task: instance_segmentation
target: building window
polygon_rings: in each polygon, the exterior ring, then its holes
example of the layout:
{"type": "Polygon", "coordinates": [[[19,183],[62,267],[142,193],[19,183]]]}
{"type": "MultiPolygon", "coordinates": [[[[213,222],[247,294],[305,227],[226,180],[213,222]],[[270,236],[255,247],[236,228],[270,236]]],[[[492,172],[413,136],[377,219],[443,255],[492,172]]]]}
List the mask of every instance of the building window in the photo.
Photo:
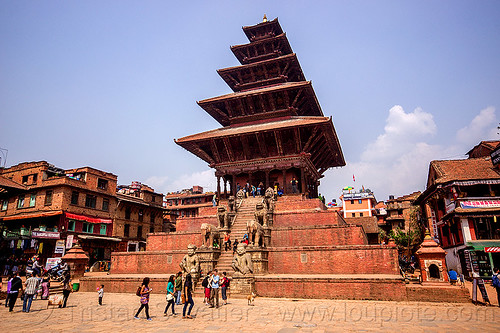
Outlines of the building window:
{"type": "Polygon", "coordinates": [[[31,194],[30,196],[29,207],[34,207],[36,203],[36,194],[31,194]]]}
{"type": "Polygon", "coordinates": [[[5,200],[2,200],[1,210],[3,211],[7,210],[8,206],[8,199],[3,199],[5,200]]]}
{"type": "Polygon", "coordinates": [[[129,224],[125,224],[124,227],[124,237],[129,237],[130,230],[130,226],[129,224]]]}
{"type": "Polygon", "coordinates": [[[27,175],[22,177],[22,182],[23,184],[27,184],[28,182],[29,175],[28,177],[27,175]]]}
{"type": "Polygon", "coordinates": [[[139,222],[143,222],[143,217],[144,213],[142,209],[140,209],[138,213],[138,220],[139,222]]]}
{"type": "Polygon", "coordinates": [[[69,220],[68,223],[68,231],[75,231],[75,221],[73,220],[69,220]]]}
{"type": "Polygon", "coordinates": [[[350,201],[351,205],[354,205],[354,200],[352,200],[350,201]]]}
{"type": "Polygon", "coordinates": [[[104,179],[98,178],[97,187],[100,189],[106,190],[108,185],[108,181],[104,179]]]}
{"type": "Polygon", "coordinates": [[[358,202],[358,204],[362,204],[362,199],[359,199],[358,202]]]}
{"type": "Polygon", "coordinates": [[[151,224],[150,227],[149,231],[150,233],[154,233],[154,224],[151,224]]]}
{"type": "Polygon", "coordinates": [[[102,208],[103,211],[109,211],[109,199],[103,199],[102,208]]]}
{"type": "Polygon", "coordinates": [[[71,200],[71,204],[76,205],[78,205],[79,193],[80,192],[74,191],[72,193],[71,200]]]}
{"type": "Polygon", "coordinates": [[[83,222],[82,231],[82,232],[89,233],[93,233],[93,229],[94,225],[91,223],[83,222]]]}
{"type": "Polygon", "coordinates": [[[125,210],[125,219],[130,220],[131,214],[131,209],[130,207],[126,207],[125,210]]]}
{"type": "Polygon", "coordinates": [[[52,203],[52,199],[53,191],[51,190],[47,190],[45,196],[45,205],[51,205],[52,203]]]}
{"type": "Polygon", "coordinates": [[[33,174],[33,179],[32,177],[33,184],[36,184],[37,182],[37,174],[33,174]]]}
{"type": "Polygon", "coordinates": [[[150,223],[154,223],[155,221],[155,215],[156,214],[152,213],[150,215],[150,223]]]}
{"type": "Polygon", "coordinates": [[[361,211],[360,216],[361,217],[363,217],[363,213],[361,211]]]}
{"type": "Polygon", "coordinates": [[[97,197],[96,196],[87,194],[86,197],[85,206],[89,208],[96,208],[96,201],[97,197]]]}
{"type": "Polygon", "coordinates": [[[107,227],[107,225],[105,224],[101,224],[100,227],[100,235],[106,235],[107,227]]]}
{"type": "Polygon", "coordinates": [[[138,226],[137,232],[137,236],[138,238],[142,238],[142,226],[138,226]]]}
{"type": "Polygon", "coordinates": [[[355,213],[351,213],[353,218],[354,216],[355,218],[355,213]]]}
{"type": "Polygon", "coordinates": [[[156,200],[156,199],[155,195],[152,195],[152,202],[155,202],[156,200]]]}
{"type": "Polygon", "coordinates": [[[17,207],[19,208],[23,208],[24,205],[25,195],[19,195],[18,199],[18,203],[17,207]]]}

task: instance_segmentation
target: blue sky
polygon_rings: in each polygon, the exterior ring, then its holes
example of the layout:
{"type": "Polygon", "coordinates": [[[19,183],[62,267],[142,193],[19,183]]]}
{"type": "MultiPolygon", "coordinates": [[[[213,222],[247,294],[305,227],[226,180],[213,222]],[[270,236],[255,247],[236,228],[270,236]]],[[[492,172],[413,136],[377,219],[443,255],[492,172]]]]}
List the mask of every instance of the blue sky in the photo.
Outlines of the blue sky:
{"type": "Polygon", "coordinates": [[[312,82],[325,116],[332,116],[347,164],[345,168],[326,171],[320,190],[329,199],[339,197],[342,186],[351,185],[373,189],[378,200],[386,200],[389,194],[400,195],[424,189],[429,162],[435,159],[463,158],[465,153],[481,140],[497,139],[500,99],[500,1],[105,1],[3,1],[0,5],[0,148],[8,149],[7,167],[25,161],[46,160],[62,168],[90,166],[117,174],[122,185],[137,179],[164,193],[198,184],[208,189],[216,188],[213,173],[204,162],[175,144],[172,139],[219,127],[218,123],[196,105],[196,101],[231,92],[215,70],[239,64],[228,46],[248,42],[240,27],[260,23],[265,12],[270,20],[277,17],[299,59],[306,78],[312,82]]]}

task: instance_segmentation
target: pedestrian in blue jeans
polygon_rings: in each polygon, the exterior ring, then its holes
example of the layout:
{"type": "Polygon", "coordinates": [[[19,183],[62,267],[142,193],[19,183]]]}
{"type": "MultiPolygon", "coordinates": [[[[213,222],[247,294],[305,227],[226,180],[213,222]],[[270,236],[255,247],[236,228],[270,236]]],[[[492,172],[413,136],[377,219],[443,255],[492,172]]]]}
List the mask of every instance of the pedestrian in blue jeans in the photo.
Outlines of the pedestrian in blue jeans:
{"type": "Polygon", "coordinates": [[[183,319],[194,319],[191,315],[191,311],[194,305],[194,302],[192,298],[192,279],[190,274],[187,274],[184,286],[184,291],[185,303],[183,309],[183,319]],[[188,306],[188,304],[190,305],[188,311],[186,316],[186,310],[188,306]]]}
{"type": "Polygon", "coordinates": [[[40,281],[36,275],[37,274],[30,276],[29,276],[27,280],[25,282],[25,286],[26,286],[24,299],[23,304],[23,312],[29,312],[30,310],[31,304],[35,294],[36,294],[40,283],[40,281]]]}

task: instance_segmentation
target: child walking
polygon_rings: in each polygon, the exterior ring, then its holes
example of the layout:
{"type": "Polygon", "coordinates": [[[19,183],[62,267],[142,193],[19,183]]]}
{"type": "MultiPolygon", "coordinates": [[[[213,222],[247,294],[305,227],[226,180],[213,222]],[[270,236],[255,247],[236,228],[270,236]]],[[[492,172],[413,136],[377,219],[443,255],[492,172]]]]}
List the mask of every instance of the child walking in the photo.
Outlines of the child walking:
{"type": "Polygon", "coordinates": [[[102,301],[104,292],[104,285],[101,285],[100,288],[97,289],[99,300],[98,298],[99,305],[102,305],[102,301]]]}

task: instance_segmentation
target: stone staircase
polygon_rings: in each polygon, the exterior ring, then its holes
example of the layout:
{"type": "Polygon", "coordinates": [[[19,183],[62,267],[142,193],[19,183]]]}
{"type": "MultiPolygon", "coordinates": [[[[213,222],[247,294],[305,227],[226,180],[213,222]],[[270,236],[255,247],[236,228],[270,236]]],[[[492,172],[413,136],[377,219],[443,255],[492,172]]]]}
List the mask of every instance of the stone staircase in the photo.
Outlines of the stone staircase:
{"type": "MultiPolygon", "coordinates": [[[[255,198],[251,197],[243,199],[242,203],[238,210],[232,225],[230,237],[232,243],[237,239],[239,243],[243,238],[243,237],[246,232],[247,222],[254,219],[255,205],[262,202],[262,197],[257,197],[255,198]]],[[[228,276],[232,276],[233,270],[231,264],[233,258],[233,254],[232,250],[225,251],[224,247],[222,245],[222,251],[220,256],[216,267],[219,273],[226,272],[228,276]]]]}

